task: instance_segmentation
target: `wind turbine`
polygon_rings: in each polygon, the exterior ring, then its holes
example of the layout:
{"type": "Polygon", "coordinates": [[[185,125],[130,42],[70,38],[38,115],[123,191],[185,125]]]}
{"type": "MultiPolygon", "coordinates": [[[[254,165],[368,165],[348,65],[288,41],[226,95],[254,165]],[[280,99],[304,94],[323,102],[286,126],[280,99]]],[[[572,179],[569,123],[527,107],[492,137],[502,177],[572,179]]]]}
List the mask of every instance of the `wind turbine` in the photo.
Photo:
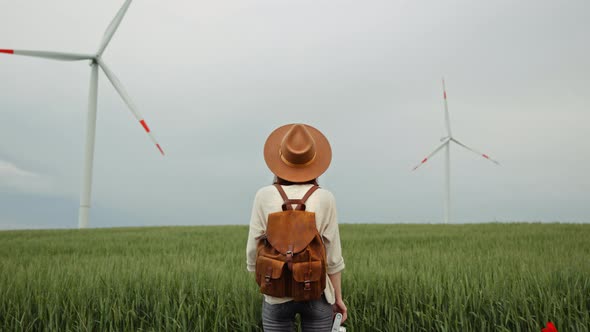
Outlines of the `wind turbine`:
{"type": "Polygon", "coordinates": [[[413,170],[414,171],[427,161],[442,149],[445,149],[445,217],[444,221],[446,225],[451,219],[451,205],[450,182],[450,147],[451,143],[455,143],[460,146],[485,158],[498,165],[500,163],[491,158],[487,155],[465,145],[453,137],[451,130],[449,112],[448,113],[447,97],[444,78],[442,79],[444,102],[445,120],[447,133],[446,137],[441,138],[442,145],[440,145],[417,165],[413,170]]]}
{"type": "Polygon", "coordinates": [[[126,0],[125,2],[107,28],[105,32],[101,43],[98,50],[95,54],[79,54],[58,52],[4,49],[0,49],[0,53],[35,57],[63,61],[77,61],[90,60],[90,65],[91,69],[86,137],[85,157],[81,195],[80,195],[79,218],[78,222],[79,228],[87,228],[88,224],[91,195],[92,177],[96,121],[97,104],[98,82],[98,66],[102,69],[106,76],[132,112],[158,149],[163,156],[164,151],[156,140],[153,134],[130,97],[119,80],[102,59],[102,55],[116,31],[132,1],[133,0],[126,0]]]}

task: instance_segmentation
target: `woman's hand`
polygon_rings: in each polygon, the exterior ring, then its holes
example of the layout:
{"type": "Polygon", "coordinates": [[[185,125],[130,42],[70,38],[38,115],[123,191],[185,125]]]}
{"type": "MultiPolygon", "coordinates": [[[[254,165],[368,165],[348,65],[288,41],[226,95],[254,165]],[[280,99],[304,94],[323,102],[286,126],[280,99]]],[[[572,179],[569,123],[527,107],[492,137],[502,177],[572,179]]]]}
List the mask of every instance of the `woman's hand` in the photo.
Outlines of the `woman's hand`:
{"type": "Polygon", "coordinates": [[[342,319],[341,323],[343,323],[346,321],[347,317],[347,308],[342,299],[338,299],[340,300],[336,300],[333,306],[333,311],[336,313],[341,313],[342,315],[342,319]]]}

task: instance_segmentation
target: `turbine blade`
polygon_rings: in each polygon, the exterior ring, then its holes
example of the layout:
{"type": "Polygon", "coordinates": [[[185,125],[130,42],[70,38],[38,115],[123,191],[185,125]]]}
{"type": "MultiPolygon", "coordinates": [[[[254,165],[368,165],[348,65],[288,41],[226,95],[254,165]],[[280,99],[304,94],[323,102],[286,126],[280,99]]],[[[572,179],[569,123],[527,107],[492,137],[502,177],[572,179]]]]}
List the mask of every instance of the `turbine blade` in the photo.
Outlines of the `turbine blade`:
{"type": "Polygon", "coordinates": [[[429,159],[442,149],[443,147],[449,143],[450,139],[446,139],[445,141],[432,152],[426,157],[416,166],[413,168],[413,172],[414,171],[419,168],[422,164],[426,163],[429,159]]]}
{"type": "Polygon", "coordinates": [[[121,22],[124,16],[132,1],[133,0],[126,0],[113,19],[105,31],[101,44],[97,53],[100,57],[108,45],[113,36],[121,22]]]}
{"type": "Polygon", "coordinates": [[[92,55],[80,54],[45,51],[22,50],[4,49],[0,49],[0,53],[4,53],[9,54],[25,56],[43,58],[64,61],[71,61],[90,60],[95,57],[92,55]]]}
{"type": "Polygon", "coordinates": [[[165,155],[163,150],[148,126],[146,122],[137,109],[135,105],[127,92],[119,80],[115,75],[101,59],[98,59],[98,63],[107,77],[129,108],[133,114],[140,123],[152,141],[156,146],[162,155],[165,155]]]}
{"type": "Polygon", "coordinates": [[[445,118],[445,122],[448,136],[451,137],[452,137],[450,122],[450,118],[448,110],[447,97],[445,83],[444,77],[442,80],[443,90],[444,104],[445,118]]]}
{"type": "Polygon", "coordinates": [[[497,161],[491,158],[486,154],[480,152],[474,149],[469,147],[453,138],[451,140],[464,148],[489,160],[494,163],[498,165],[500,165],[501,164],[497,161]]]}

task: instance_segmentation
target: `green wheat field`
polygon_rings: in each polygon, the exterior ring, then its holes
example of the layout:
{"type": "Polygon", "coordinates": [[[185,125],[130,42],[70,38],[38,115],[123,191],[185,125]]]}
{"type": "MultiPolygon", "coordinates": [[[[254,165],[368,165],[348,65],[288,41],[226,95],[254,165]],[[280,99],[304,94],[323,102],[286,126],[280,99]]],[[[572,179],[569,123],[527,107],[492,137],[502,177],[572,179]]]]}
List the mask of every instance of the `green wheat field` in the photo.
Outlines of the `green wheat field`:
{"type": "MultiPolygon", "coordinates": [[[[554,321],[559,331],[590,331],[590,225],[572,224],[382,225],[342,224],[340,228],[346,268],[343,272],[343,294],[349,310],[348,331],[540,331],[547,321],[554,321]]],[[[261,331],[261,298],[253,277],[245,270],[245,250],[248,228],[244,226],[198,226],[190,227],[132,228],[75,230],[0,231],[0,331],[261,331]]]]}

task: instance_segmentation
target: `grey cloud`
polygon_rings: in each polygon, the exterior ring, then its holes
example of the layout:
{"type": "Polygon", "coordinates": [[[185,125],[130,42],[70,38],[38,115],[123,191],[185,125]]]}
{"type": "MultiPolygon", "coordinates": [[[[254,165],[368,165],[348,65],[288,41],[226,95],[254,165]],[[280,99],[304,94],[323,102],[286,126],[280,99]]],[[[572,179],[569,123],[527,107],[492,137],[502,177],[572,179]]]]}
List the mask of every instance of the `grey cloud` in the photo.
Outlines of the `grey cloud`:
{"type": "Polygon", "coordinates": [[[6,161],[0,160],[0,191],[14,190],[27,193],[36,194],[42,194],[55,192],[57,188],[54,185],[52,179],[46,176],[26,170],[20,168],[12,163],[6,161]]]}

